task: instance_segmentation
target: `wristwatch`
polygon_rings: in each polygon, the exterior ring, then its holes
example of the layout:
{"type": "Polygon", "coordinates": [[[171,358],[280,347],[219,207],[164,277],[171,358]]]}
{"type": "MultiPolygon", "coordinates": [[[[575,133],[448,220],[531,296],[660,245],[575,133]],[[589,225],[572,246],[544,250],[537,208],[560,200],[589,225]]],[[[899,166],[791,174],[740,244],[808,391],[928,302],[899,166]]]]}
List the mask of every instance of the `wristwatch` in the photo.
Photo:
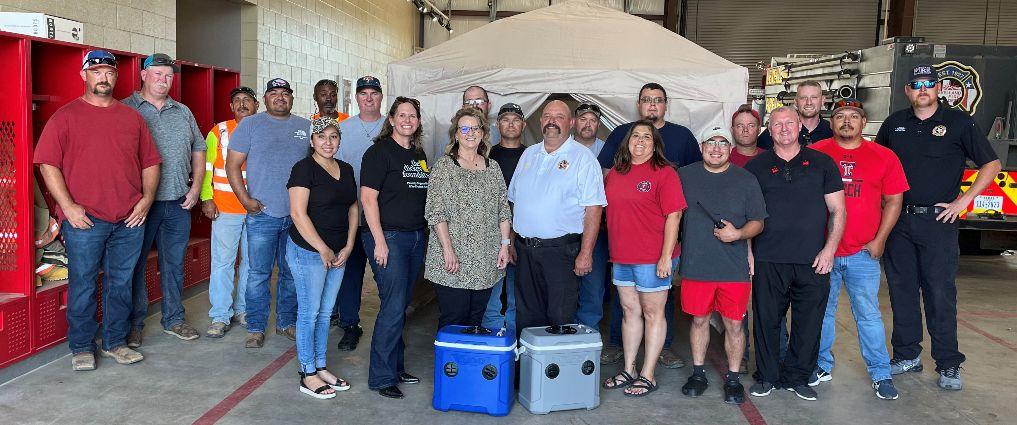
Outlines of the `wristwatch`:
{"type": "Polygon", "coordinates": [[[504,246],[508,246],[511,245],[511,239],[507,239],[501,239],[500,244],[504,246]]]}

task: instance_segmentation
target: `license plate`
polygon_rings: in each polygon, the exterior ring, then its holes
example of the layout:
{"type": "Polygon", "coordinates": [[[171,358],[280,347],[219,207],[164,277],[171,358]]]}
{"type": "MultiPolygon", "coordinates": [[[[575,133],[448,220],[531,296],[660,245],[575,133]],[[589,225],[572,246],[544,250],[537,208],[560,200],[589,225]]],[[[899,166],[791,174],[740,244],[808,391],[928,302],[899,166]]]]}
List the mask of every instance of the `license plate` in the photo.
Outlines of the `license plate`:
{"type": "Polygon", "coordinates": [[[1003,196],[994,196],[978,195],[974,201],[974,210],[989,210],[1002,211],[1003,207],[1003,196]]]}

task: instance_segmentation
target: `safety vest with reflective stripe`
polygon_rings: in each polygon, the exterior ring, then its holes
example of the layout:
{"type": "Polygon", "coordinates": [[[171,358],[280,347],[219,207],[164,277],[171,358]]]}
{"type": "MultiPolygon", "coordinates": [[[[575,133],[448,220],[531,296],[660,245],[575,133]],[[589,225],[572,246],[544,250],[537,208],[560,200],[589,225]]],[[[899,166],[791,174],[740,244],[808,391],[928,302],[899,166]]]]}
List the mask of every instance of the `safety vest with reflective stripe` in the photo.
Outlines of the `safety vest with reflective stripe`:
{"type": "MultiPolygon", "coordinates": [[[[202,186],[201,201],[212,199],[220,213],[246,214],[246,210],[235,195],[228,181],[225,166],[225,159],[229,143],[229,137],[238,124],[234,119],[217,124],[208,134],[206,138],[207,149],[206,154],[206,171],[202,186]]],[[[244,183],[246,186],[246,164],[242,166],[244,183]]]]}

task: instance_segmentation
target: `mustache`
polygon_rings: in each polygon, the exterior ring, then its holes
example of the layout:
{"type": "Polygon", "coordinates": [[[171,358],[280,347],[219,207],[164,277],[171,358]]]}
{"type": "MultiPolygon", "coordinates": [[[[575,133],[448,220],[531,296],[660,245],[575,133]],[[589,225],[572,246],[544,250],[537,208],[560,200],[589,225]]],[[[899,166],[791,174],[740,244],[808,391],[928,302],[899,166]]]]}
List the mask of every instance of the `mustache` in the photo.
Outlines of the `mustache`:
{"type": "Polygon", "coordinates": [[[840,130],[854,130],[854,126],[849,124],[844,124],[839,127],[840,130]]]}
{"type": "Polygon", "coordinates": [[[559,132],[561,132],[561,128],[556,124],[552,123],[548,123],[543,127],[542,132],[546,133],[547,131],[548,130],[552,128],[558,131],[559,132]]]}

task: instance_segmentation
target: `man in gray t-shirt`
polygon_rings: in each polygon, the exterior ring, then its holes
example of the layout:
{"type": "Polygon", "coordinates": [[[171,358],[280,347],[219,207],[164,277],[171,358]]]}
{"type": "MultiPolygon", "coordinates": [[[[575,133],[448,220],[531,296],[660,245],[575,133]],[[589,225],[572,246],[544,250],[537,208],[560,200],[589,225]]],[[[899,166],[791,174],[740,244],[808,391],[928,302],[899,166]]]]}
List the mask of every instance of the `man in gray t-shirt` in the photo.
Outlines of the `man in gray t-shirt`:
{"type": "Polygon", "coordinates": [[[680,168],[679,174],[688,208],[685,214],[682,232],[682,257],[680,262],[682,310],[693,316],[690,334],[693,358],[693,374],[682,388],[683,394],[694,397],[702,394],[708,386],[704,368],[706,349],[709,343],[709,324],[711,315],[715,310],[722,316],[725,327],[725,340],[729,369],[724,378],[725,402],[739,404],[744,402],[744,388],[739,381],[739,369],[746,337],[741,324],[748,305],[751,287],[749,277],[751,273],[748,240],[760,233],[767,214],[761,190],[756,178],[745,169],[729,164],[729,158],[734,143],[726,128],[714,127],[705,133],[700,144],[703,160],[680,168]]]}
{"type": "Polygon", "coordinates": [[[245,346],[249,348],[259,348],[263,346],[271,296],[269,287],[274,266],[279,268],[276,304],[276,333],[295,341],[296,301],[294,282],[285,258],[285,246],[292,223],[289,214],[290,205],[286,184],[294,164],[307,156],[310,143],[310,121],[292,114],[293,92],[288,82],[280,78],[268,80],[264,96],[265,112],[253,115],[240,122],[232,134],[225,165],[229,184],[248,213],[246,220],[248,236],[249,270],[246,294],[248,331],[245,346]],[[246,188],[244,184],[244,172],[240,167],[246,163],[246,188]]]}
{"type": "Polygon", "coordinates": [[[159,274],[161,293],[162,325],[166,333],[183,340],[192,340],[199,337],[198,332],[184,320],[184,310],[181,298],[184,258],[191,227],[191,216],[188,210],[198,203],[204,174],[206,144],[192,113],[186,106],[169,97],[174,75],[180,70],[166,54],[157,53],[145,59],[141,73],[143,84],[142,89],[123,100],[124,104],[137,110],[144,119],[162,158],[159,184],[153,204],[145,220],[145,234],[141,252],[134,269],[132,284],[132,310],[130,321],[132,328],[127,337],[127,345],[134,349],[142,344],[142,330],[147,313],[149,301],[145,275],[148,256],[154,243],[159,253],[159,274]]]}

